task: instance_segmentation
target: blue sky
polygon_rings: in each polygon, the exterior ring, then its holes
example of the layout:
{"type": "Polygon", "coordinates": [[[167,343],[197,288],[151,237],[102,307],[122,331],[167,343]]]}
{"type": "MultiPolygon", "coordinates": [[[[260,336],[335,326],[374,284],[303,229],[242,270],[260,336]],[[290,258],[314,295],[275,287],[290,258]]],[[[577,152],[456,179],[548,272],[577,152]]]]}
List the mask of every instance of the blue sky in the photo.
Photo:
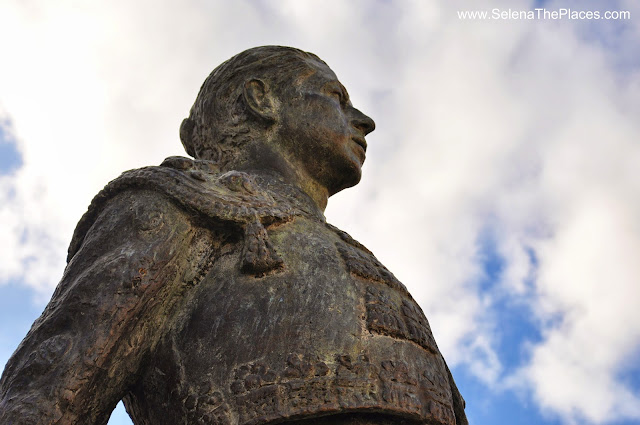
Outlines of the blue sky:
{"type": "MultiPolygon", "coordinates": [[[[376,120],[377,130],[368,137],[369,148],[361,184],[330,199],[327,218],[362,242],[407,285],[424,310],[465,399],[472,424],[640,424],[640,263],[640,179],[636,178],[640,163],[640,22],[637,2],[493,1],[479,10],[527,10],[541,5],[549,9],[631,11],[631,20],[605,21],[558,20],[462,21],[456,12],[480,7],[465,1],[295,1],[180,2],[88,3],[34,1],[27,8],[19,1],[10,0],[0,5],[0,40],[14,40],[0,46],[4,58],[0,76],[0,361],[3,365],[45,305],[62,273],[67,245],[75,224],[96,192],[125,169],[160,163],[165,156],[183,154],[177,134],[204,77],[219,63],[245,48],[265,44],[293,45],[318,54],[332,67],[348,90],[355,105],[376,120]]],[[[130,424],[121,407],[112,416],[109,425],[130,424]]]]}

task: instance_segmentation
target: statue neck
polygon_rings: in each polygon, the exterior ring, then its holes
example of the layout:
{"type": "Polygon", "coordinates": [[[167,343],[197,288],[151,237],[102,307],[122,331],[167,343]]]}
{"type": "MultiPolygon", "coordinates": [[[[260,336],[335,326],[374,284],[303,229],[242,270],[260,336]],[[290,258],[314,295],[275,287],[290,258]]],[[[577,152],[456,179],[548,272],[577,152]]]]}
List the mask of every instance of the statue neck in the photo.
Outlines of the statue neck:
{"type": "Polygon", "coordinates": [[[266,181],[276,179],[298,189],[309,197],[313,203],[315,208],[323,215],[327,205],[329,194],[328,189],[311,176],[301,164],[297,164],[294,158],[289,157],[285,154],[277,151],[261,141],[257,141],[246,147],[244,157],[239,157],[230,163],[227,168],[247,172],[253,175],[265,177],[266,181]]]}

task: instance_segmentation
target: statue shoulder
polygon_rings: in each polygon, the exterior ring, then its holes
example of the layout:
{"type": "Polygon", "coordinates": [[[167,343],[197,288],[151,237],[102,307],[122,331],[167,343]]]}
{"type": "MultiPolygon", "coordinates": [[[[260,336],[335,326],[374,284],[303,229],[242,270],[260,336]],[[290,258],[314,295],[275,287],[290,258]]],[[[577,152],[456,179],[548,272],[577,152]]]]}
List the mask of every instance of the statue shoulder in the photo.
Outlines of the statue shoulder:
{"type": "MultiPolygon", "coordinates": [[[[180,157],[169,157],[159,166],[150,166],[127,171],[112,181],[94,197],[87,211],[77,225],[68,252],[67,262],[71,260],[82,245],[88,232],[108,207],[112,215],[134,214],[130,219],[142,226],[153,227],[159,216],[165,208],[175,208],[185,214],[183,221],[196,217],[203,223],[209,222],[237,229],[251,240],[257,239],[261,242],[258,246],[269,245],[263,225],[287,220],[299,213],[291,203],[280,197],[276,200],[266,191],[261,189],[249,174],[237,171],[220,172],[213,162],[180,157]],[[145,197],[136,195],[145,192],[145,197]]],[[[248,260],[247,270],[259,270],[277,267],[277,259],[263,259],[248,260]]],[[[252,256],[248,251],[247,258],[252,256]]]]}
{"type": "Polygon", "coordinates": [[[410,297],[408,290],[375,256],[371,251],[344,231],[328,223],[325,225],[338,236],[342,243],[336,244],[339,252],[343,259],[348,270],[353,274],[367,280],[383,283],[393,288],[410,297]]]}

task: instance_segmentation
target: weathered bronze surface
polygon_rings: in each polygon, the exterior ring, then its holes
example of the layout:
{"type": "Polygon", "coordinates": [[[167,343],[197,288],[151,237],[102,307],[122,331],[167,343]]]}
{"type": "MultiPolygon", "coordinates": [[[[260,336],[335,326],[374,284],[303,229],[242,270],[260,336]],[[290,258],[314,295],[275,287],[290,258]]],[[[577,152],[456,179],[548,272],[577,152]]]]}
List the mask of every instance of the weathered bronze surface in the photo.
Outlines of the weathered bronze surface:
{"type": "Polygon", "coordinates": [[[187,152],[197,159],[170,157],[160,165],[128,171],[107,185],[94,199],[77,227],[69,249],[67,268],[50,302],[6,365],[0,384],[0,424],[104,424],[121,398],[136,425],[215,424],[467,424],[463,402],[422,311],[405,288],[364,246],[325,221],[323,213],[328,197],[359,182],[366,149],[365,135],[374,130],[374,121],[353,107],[346,91],[329,67],[314,55],[290,48],[272,46],[250,49],[222,64],[208,77],[180,133],[187,152]]]}

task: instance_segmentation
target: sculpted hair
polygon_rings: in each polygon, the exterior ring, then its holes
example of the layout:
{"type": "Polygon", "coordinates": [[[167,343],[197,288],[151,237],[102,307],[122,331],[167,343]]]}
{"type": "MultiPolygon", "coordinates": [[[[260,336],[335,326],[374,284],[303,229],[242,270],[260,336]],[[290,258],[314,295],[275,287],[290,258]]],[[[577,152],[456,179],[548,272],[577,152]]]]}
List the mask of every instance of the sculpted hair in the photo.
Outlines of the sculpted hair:
{"type": "Polygon", "coordinates": [[[189,117],[184,120],[180,129],[180,138],[187,153],[195,158],[214,161],[222,168],[232,160],[247,141],[260,136],[260,132],[266,131],[265,124],[257,121],[248,111],[243,99],[243,88],[246,81],[255,78],[263,80],[271,88],[287,87],[292,85],[297,78],[312,71],[309,60],[325,63],[314,54],[290,47],[276,46],[264,46],[250,49],[240,53],[218,66],[205,80],[191,109],[189,117]]]}

